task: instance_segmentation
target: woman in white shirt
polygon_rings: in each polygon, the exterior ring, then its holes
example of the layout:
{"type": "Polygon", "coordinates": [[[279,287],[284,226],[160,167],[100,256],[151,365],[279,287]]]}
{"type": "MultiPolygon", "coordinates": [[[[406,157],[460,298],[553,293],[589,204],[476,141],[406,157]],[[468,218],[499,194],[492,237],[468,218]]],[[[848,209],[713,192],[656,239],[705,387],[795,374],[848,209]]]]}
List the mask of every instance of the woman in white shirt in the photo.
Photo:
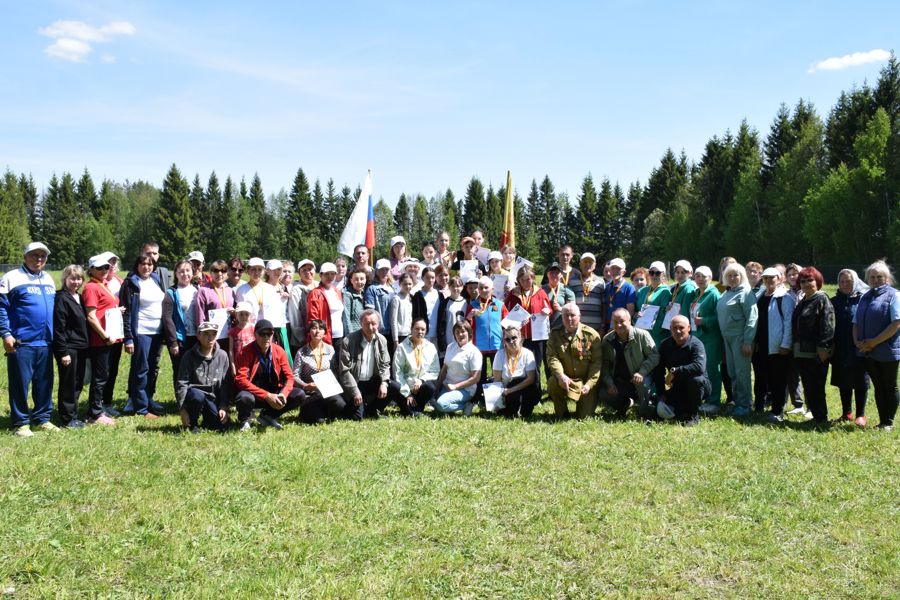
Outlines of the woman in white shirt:
{"type": "Polygon", "coordinates": [[[389,307],[391,336],[388,340],[389,351],[392,359],[397,347],[402,342],[409,336],[412,319],[412,304],[410,292],[413,286],[413,278],[405,273],[400,276],[398,293],[391,298],[389,307]]]}
{"type": "Polygon", "coordinates": [[[274,287],[262,280],[265,264],[261,258],[255,257],[249,260],[246,267],[247,281],[237,286],[234,292],[235,303],[248,302],[254,307],[255,312],[251,314],[251,323],[264,318],[273,322],[277,317],[277,311],[282,309],[280,297],[275,291],[274,287]]]}
{"type": "Polygon", "coordinates": [[[466,415],[470,415],[474,406],[473,400],[481,374],[483,363],[481,352],[472,343],[473,336],[471,325],[465,321],[460,321],[453,326],[453,334],[456,341],[449,344],[436,386],[441,392],[434,404],[436,411],[443,413],[451,413],[462,409],[466,415]]]}
{"type": "Polygon", "coordinates": [[[437,335],[439,353],[443,356],[449,343],[454,339],[453,328],[456,323],[464,320],[467,309],[467,299],[462,295],[463,283],[459,276],[455,276],[450,279],[448,284],[449,294],[440,300],[438,312],[437,335]]]}
{"type": "Polygon", "coordinates": [[[540,398],[540,393],[537,386],[537,372],[534,354],[528,349],[522,347],[522,334],[519,328],[511,326],[503,330],[503,342],[502,347],[493,358],[493,367],[494,381],[498,383],[498,376],[504,387],[503,394],[504,407],[500,413],[507,417],[514,417],[520,414],[524,417],[530,417],[540,398]]]}
{"type": "Polygon", "coordinates": [[[436,381],[440,370],[437,349],[426,337],[427,324],[424,318],[415,318],[411,326],[410,336],[398,346],[393,359],[393,377],[399,388],[400,398],[397,402],[402,414],[415,417],[422,416],[425,406],[433,399],[436,381]]]}
{"type": "Polygon", "coordinates": [[[197,343],[196,302],[198,289],[193,283],[194,273],[193,266],[189,260],[182,260],[175,265],[174,272],[176,282],[166,292],[166,296],[163,301],[162,313],[164,333],[172,362],[173,384],[176,391],[181,357],[197,343]]]}

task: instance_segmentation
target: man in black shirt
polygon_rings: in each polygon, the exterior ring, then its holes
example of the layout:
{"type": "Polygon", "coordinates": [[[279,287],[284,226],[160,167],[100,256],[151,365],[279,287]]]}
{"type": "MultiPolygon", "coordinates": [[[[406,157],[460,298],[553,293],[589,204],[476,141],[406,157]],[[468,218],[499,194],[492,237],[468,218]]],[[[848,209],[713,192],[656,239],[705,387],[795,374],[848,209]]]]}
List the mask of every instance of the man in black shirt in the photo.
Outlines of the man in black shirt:
{"type": "Polygon", "coordinates": [[[671,336],[660,344],[660,364],[667,372],[665,379],[666,388],[657,405],[657,414],[664,419],[677,419],[689,426],[699,423],[699,407],[703,401],[711,393],[711,385],[706,370],[706,358],[704,348],[700,340],[690,335],[690,325],[687,317],[680,315],[672,319],[670,328],[671,336]]]}

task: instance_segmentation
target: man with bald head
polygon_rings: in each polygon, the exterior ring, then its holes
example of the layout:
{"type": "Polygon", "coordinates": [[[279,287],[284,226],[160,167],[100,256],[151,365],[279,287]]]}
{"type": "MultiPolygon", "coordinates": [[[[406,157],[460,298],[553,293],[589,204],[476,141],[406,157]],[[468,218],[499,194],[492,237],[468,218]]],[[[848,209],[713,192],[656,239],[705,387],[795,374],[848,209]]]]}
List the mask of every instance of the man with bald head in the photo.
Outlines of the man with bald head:
{"type": "Polygon", "coordinates": [[[601,337],[595,330],[580,323],[581,313],[576,303],[569,303],[562,307],[562,315],[563,327],[552,331],[547,344],[548,367],[551,374],[548,380],[548,390],[557,417],[564,417],[569,415],[568,400],[575,400],[577,418],[582,419],[593,415],[596,409],[597,393],[601,369],[601,337]]]}
{"type": "Polygon", "coordinates": [[[664,340],[660,345],[660,364],[666,371],[665,381],[666,391],[658,397],[657,412],[661,418],[678,420],[689,426],[697,424],[699,420],[699,407],[711,392],[711,384],[707,374],[705,350],[700,340],[691,335],[690,324],[686,316],[678,315],[672,319],[670,326],[671,337],[664,340]]]}
{"type": "Polygon", "coordinates": [[[635,328],[631,321],[631,315],[626,308],[619,308],[612,311],[611,331],[602,338],[602,385],[599,391],[600,401],[612,408],[619,417],[624,417],[632,404],[636,402],[638,414],[648,417],[649,397],[645,380],[656,366],[659,360],[658,350],[649,332],[643,329],[635,328]]]}

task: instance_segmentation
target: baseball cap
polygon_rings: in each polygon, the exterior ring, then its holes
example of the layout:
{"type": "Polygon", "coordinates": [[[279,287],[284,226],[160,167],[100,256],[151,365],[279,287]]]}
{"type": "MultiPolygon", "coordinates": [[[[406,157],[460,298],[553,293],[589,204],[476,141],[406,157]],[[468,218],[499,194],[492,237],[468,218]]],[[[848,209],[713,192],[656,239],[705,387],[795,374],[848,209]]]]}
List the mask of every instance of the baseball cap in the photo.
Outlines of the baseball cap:
{"type": "Polygon", "coordinates": [[[390,261],[387,259],[381,258],[376,261],[375,265],[375,269],[378,270],[383,268],[387,268],[390,269],[390,261]]]}
{"type": "Polygon", "coordinates": [[[611,267],[618,267],[625,271],[626,268],[626,264],[624,260],[620,258],[614,258],[607,264],[611,267]]]}
{"type": "Polygon", "coordinates": [[[254,257],[249,260],[247,264],[247,268],[254,267],[265,267],[265,262],[260,257],[254,257]]]}
{"type": "Polygon", "coordinates": [[[686,260],[682,259],[675,263],[675,268],[681,267],[684,270],[691,273],[693,272],[693,268],[690,262],[686,260]]]}
{"type": "Polygon", "coordinates": [[[23,255],[26,255],[37,250],[44,250],[49,256],[50,252],[46,245],[41,242],[34,241],[25,246],[24,250],[23,255]]]}
{"type": "Polygon", "coordinates": [[[393,236],[390,240],[390,245],[391,249],[394,245],[400,243],[406,244],[405,238],[400,235],[396,235],[398,236],[393,236]]]}
{"type": "Polygon", "coordinates": [[[218,332],[219,328],[218,324],[209,321],[205,321],[198,326],[198,332],[210,331],[214,331],[218,332]]]}
{"type": "Polygon", "coordinates": [[[281,261],[276,259],[270,259],[266,265],[266,269],[271,270],[283,269],[283,265],[281,261]]]}
{"type": "Polygon", "coordinates": [[[308,259],[303,259],[297,263],[297,269],[298,271],[307,265],[312,265],[314,270],[315,270],[315,264],[312,260],[308,259]]]}
{"type": "Polygon", "coordinates": [[[320,266],[319,273],[322,274],[330,272],[335,273],[337,272],[337,268],[335,264],[331,262],[325,262],[320,266]]]}
{"type": "Polygon", "coordinates": [[[254,328],[254,332],[257,333],[266,330],[274,331],[274,327],[270,320],[262,319],[257,321],[254,328]]]}
{"type": "Polygon", "coordinates": [[[188,254],[187,259],[191,261],[205,262],[204,255],[199,251],[193,251],[188,254]]]}
{"type": "Polygon", "coordinates": [[[238,302],[235,308],[235,313],[240,313],[242,312],[251,314],[254,312],[253,307],[251,303],[246,301],[241,301],[243,302],[238,302]]]}

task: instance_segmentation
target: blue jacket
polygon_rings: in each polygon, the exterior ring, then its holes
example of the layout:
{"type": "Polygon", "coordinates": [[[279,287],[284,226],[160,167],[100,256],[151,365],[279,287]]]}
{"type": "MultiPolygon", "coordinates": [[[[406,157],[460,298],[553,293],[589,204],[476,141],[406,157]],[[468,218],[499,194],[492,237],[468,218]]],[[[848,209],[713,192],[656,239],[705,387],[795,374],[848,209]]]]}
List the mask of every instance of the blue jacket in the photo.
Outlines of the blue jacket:
{"type": "MultiPolygon", "coordinates": [[[[786,292],[785,287],[779,287],[773,294],[769,302],[767,310],[767,318],[768,346],[766,353],[770,355],[778,354],[780,348],[793,349],[792,332],[792,318],[795,306],[794,297],[786,292]]],[[[757,310],[759,310],[758,301],[757,299],[757,310]]]]}
{"type": "Polygon", "coordinates": [[[740,337],[743,343],[753,344],[757,327],[758,315],[756,304],[757,299],[755,294],[747,284],[744,283],[733,289],[726,290],[719,299],[717,305],[717,312],[720,330],[724,338],[731,338],[740,337]]]}
{"type": "Polygon", "coordinates": [[[11,335],[23,346],[47,347],[51,345],[53,338],[53,326],[54,306],[56,290],[52,277],[45,272],[32,273],[23,265],[19,269],[9,272],[0,279],[0,337],[5,338],[11,335]]]}
{"type": "MultiPolygon", "coordinates": [[[[866,340],[877,337],[888,325],[894,321],[900,307],[900,291],[886,284],[867,291],[859,301],[856,313],[857,339],[866,340]]],[[[900,360],[900,330],[891,337],[876,347],[866,356],[880,362],[888,362],[900,360]]]]}
{"type": "Polygon", "coordinates": [[[381,322],[379,332],[383,335],[389,337],[390,327],[390,317],[389,312],[390,300],[394,294],[394,290],[386,288],[383,284],[373,283],[366,288],[364,292],[364,303],[366,308],[371,308],[378,312],[381,317],[381,322]]]}

